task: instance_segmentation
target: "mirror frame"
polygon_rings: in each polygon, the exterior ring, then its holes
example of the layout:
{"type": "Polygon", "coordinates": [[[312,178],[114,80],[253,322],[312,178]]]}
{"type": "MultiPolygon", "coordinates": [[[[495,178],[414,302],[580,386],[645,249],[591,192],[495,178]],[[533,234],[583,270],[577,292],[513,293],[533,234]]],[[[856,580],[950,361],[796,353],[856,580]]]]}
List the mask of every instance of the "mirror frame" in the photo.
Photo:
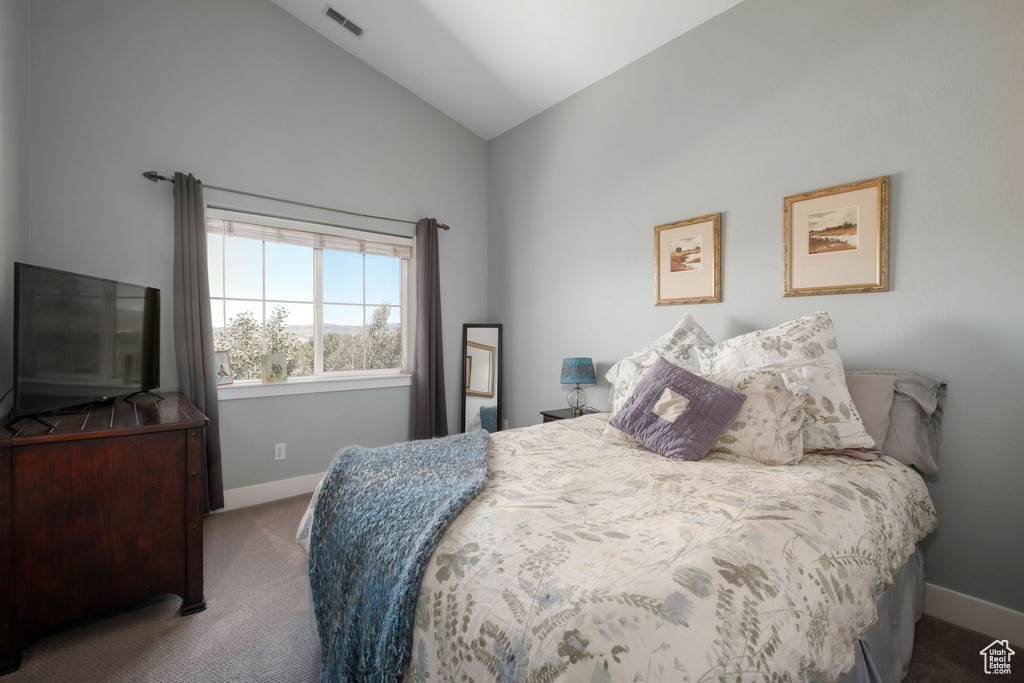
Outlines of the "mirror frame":
{"type": "Polygon", "coordinates": [[[492,377],[492,384],[497,384],[494,388],[498,416],[497,421],[497,430],[502,431],[503,409],[502,397],[503,389],[503,375],[502,370],[504,353],[503,340],[503,324],[481,323],[467,323],[463,325],[462,346],[461,354],[463,358],[461,364],[462,380],[460,384],[462,391],[460,433],[465,433],[467,428],[466,421],[466,404],[467,392],[467,385],[468,377],[466,372],[465,351],[469,343],[468,335],[469,329],[496,329],[498,338],[497,345],[497,358],[493,361],[495,368],[492,377]]]}

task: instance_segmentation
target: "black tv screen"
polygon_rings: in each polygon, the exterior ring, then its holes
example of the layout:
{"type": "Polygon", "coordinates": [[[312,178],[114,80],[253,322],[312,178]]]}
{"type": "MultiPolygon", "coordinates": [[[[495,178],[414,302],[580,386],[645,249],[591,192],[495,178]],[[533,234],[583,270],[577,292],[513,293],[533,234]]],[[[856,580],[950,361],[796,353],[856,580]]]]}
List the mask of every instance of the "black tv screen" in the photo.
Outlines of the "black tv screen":
{"type": "Polygon", "coordinates": [[[159,289],[23,264],[15,263],[14,345],[14,418],[153,389],[159,386],[159,289]]]}

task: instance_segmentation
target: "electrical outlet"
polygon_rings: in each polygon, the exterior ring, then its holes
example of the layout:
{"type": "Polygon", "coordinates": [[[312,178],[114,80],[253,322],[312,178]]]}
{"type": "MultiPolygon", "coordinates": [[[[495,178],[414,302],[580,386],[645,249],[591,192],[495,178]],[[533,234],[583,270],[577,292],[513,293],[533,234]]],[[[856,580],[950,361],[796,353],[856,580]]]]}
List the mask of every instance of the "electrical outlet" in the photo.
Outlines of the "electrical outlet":
{"type": "Polygon", "coordinates": [[[508,430],[509,428],[509,423],[507,419],[503,419],[502,422],[502,429],[504,430],[508,430]]]}
{"type": "Polygon", "coordinates": [[[284,443],[275,444],[274,451],[274,460],[284,460],[286,457],[286,453],[285,449],[286,447],[284,443]]]}

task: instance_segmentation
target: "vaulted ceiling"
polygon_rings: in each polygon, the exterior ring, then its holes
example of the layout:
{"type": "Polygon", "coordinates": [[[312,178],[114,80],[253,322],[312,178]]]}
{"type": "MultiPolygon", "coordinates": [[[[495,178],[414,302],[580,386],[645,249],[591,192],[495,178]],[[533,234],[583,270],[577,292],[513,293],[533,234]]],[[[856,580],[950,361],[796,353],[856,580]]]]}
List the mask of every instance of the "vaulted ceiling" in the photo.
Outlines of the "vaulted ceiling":
{"type": "Polygon", "coordinates": [[[340,46],[487,140],[491,139],[742,1],[738,0],[390,0],[272,0],[281,7],[340,46]],[[364,30],[359,38],[326,14],[327,5],[364,30]]]}

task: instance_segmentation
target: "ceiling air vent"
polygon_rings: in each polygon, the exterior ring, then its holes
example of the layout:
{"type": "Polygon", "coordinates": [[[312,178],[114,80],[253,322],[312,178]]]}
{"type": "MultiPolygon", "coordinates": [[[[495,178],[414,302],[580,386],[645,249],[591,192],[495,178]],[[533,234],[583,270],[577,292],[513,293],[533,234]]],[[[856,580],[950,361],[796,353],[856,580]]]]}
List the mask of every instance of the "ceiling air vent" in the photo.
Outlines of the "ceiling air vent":
{"type": "Polygon", "coordinates": [[[358,37],[363,33],[363,29],[351,21],[328,5],[325,8],[325,15],[330,18],[340,25],[348,30],[358,37]]]}

